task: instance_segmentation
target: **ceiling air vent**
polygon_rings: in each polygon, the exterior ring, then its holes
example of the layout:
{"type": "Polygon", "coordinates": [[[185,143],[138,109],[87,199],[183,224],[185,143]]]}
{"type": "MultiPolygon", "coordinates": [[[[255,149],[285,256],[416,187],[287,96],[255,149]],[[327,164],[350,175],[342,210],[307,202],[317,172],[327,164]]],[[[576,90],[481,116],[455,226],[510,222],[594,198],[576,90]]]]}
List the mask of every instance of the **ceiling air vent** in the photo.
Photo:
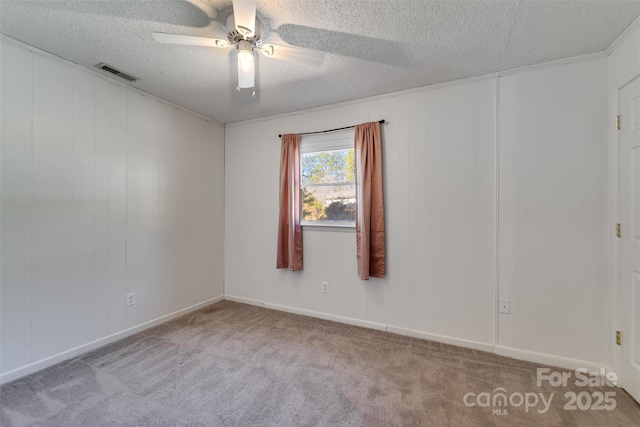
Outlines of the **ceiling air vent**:
{"type": "Polygon", "coordinates": [[[134,82],[140,79],[130,74],[127,74],[105,63],[100,63],[96,65],[95,66],[95,67],[102,70],[117,76],[130,82],[134,82]]]}

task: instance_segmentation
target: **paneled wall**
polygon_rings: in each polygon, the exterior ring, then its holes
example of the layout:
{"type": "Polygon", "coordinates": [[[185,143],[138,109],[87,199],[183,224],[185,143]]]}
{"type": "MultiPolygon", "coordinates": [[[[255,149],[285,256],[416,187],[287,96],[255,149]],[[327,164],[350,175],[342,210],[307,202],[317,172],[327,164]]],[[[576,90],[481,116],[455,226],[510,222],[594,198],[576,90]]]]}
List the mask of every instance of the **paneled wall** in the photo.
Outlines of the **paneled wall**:
{"type": "Polygon", "coordinates": [[[183,309],[224,295],[280,308],[486,349],[497,343],[499,351],[521,358],[560,357],[554,364],[570,361],[608,362],[606,337],[607,135],[606,59],[602,58],[397,95],[230,126],[226,129],[88,72],[2,41],[2,136],[1,155],[0,372],[6,374],[36,365],[183,309]],[[306,228],[304,233],[305,269],[294,273],[275,269],[280,133],[313,131],[384,119],[383,135],[387,228],[387,278],[362,281],[356,275],[355,234],[349,230],[306,228]],[[496,315],[496,294],[511,300],[511,315],[496,315]],[[136,304],[127,308],[124,295],[136,292],[136,304]],[[329,293],[321,293],[321,282],[329,282],[329,293]]]}
{"type": "Polygon", "coordinates": [[[231,125],[226,127],[226,193],[225,294],[265,305],[490,350],[524,359],[573,368],[609,363],[607,339],[607,132],[606,58],[601,58],[548,66],[475,82],[463,82],[437,88],[253,122],[231,125]],[[293,273],[274,269],[278,203],[279,133],[301,132],[334,128],[384,118],[389,122],[383,126],[384,166],[386,196],[388,277],[362,282],[356,276],[355,243],[353,232],[308,229],[304,231],[305,270],[293,273]],[[511,300],[511,314],[497,314],[497,296],[511,300]],[[329,281],[329,294],[321,293],[321,281],[329,281]]]}
{"type": "Polygon", "coordinates": [[[280,306],[363,322],[375,327],[391,326],[403,332],[434,336],[485,348],[493,343],[495,201],[494,196],[494,89],[492,79],[474,82],[251,123],[227,126],[225,139],[226,183],[225,295],[266,302],[270,306],[280,306]],[[384,118],[383,132],[388,274],[386,278],[362,281],[357,277],[355,235],[352,231],[304,229],[304,271],[294,273],[275,269],[280,141],[277,134],[328,129],[384,118]],[[329,281],[329,293],[321,293],[321,281],[329,281]]]}
{"type": "MultiPolygon", "coordinates": [[[[607,328],[608,320],[607,297],[607,236],[612,230],[607,225],[607,133],[608,113],[606,83],[606,57],[501,77],[499,81],[499,131],[500,163],[499,198],[500,202],[499,265],[500,298],[508,298],[511,302],[511,315],[500,314],[498,344],[507,347],[601,363],[607,361],[607,328]]],[[[527,354],[514,354],[523,358],[527,354]]]]}
{"type": "Polygon", "coordinates": [[[607,64],[608,72],[608,81],[611,87],[616,91],[619,87],[633,79],[640,71],[640,26],[636,22],[635,29],[629,33],[626,37],[611,53],[608,58],[607,64]]]}
{"type": "Polygon", "coordinates": [[[3,40],[1,45],[2,109],[1,182],[1,302],[0,361],[2,374],[13,371],[223,295],[224,159],[224,128],[71,65],[29,51],[3,40]],[[135,305],[126,307],[125,295],[135,291],[135,305]]]}

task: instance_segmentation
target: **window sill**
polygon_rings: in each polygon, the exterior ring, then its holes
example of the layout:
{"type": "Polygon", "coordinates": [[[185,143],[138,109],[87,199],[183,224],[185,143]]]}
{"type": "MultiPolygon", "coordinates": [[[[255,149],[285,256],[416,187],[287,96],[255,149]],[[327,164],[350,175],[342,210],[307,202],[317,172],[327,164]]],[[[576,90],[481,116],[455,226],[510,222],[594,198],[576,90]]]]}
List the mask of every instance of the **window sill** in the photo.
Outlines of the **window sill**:
{"type": "Polygon", "coordinates": [[[310,231],[327,231],[350,232],[355,232],[355,222],[343,222],[321,221],[323,222],[315,221],[302,221],[301,225],[302,225],[303,230],[310,231]]]}

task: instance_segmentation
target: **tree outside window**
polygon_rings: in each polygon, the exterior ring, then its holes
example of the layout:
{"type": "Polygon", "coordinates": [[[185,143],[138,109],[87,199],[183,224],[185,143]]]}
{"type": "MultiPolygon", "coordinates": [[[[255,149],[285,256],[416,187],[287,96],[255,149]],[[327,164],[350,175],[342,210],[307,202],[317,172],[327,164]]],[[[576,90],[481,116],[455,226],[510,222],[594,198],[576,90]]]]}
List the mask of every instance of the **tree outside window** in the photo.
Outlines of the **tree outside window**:
{"type": "Polygon", "coordinates": [[[356,206],[355,191],[355,160],[353,148],[302,153],[301,171],[302,179],[302,216],[304,221],[335,222],[354,222],[356,206]]]}

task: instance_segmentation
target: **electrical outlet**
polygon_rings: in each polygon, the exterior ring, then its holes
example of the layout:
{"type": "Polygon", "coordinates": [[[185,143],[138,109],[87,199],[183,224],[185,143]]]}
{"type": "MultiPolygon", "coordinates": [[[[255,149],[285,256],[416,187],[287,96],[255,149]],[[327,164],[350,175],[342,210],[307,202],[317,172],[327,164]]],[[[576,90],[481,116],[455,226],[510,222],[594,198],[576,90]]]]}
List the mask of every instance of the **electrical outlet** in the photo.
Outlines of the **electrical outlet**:
{"type": "Polygon", "coordinates": [[[499,302],[499,313],[504,314],[510,314],[510,301],[507,299],[500,299],[499,302]]]}
{"type": "Polygon", "coordinates": [[[328,288],[328,282],[322,282],[322,292],[324,293],[328,293],[329,289],[328,288]]]}
{"type": "Polygon", "coordinates": [[[130,293],[126,294],[126,306],[131,306],[135,304],[135,293],[130,293]]]}

